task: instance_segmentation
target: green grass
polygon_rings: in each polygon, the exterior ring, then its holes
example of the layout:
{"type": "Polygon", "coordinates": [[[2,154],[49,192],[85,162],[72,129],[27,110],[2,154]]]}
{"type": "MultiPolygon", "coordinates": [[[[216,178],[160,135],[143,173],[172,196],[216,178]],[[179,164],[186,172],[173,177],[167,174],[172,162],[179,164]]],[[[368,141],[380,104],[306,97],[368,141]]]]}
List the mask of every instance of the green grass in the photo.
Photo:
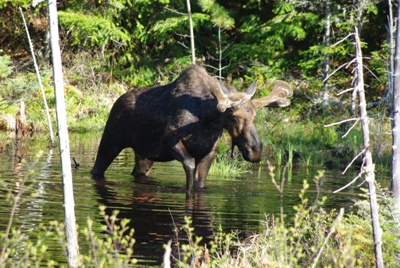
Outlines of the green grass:
{"type": "MultiPolygon", "coordinates": [[[[330,168],[344,168],[361,150],[363,141],[362,137],[362,133],[359,125],[355,126],[348,134],[347,131],[351,126],[351,124],[327,127],[325,125],[339,121],[338,119],[322,118],[300,120],[289,110],[267,110],[259,109],[256,121],[256,125],[261,138],[263,140],[266,159],[275,165],[298,165],[307,167],[330,168]]],[[[389,120],[382,120],[380,116],[376,118],[370,118],[371,143],[374,159],[377,165],[377,169],[383,170],[389,168],[391,152],[391,133],[389,120]]],[[[361,163],[361,158],[355,163],[361,163]]]]}
{"type": "Polygon", "coordinates": [[[251,172],[251,170],[249,170],[248,164],[243,161],[239,160],[238,158],[234,158],[232,159],[231,157],[224,153],[218,153],[215,158],[213,162],[209,171],[210,176],[211,175],[223,177],[236,177],[246,173],[251,172]]]}
{"type": "MultiPolygon", "coordinates": [[[[305,113],[302,107],[308,105],[295,103],[285,109],[266,109],[262,108],[257,111],[256,126],[264,145],[264,163],[267,159],[274,165],[299,165],[309,167],[325,167],[344,168],[359,151],[362,145],[361,130],[357,125],[346,137],[342,138],[351,124],[329,127],[324,126],[340,120],[346,115],[326,116],[300,116],[305,113]]],[[[72,132],[83,133],[103,129],[113,103],[120,95],[128,90],[128,86],[116,80],[108,74],[101,71],[105,62],[85,54],[76,57],[65,69],[65,92],[68,128],[72,132]]],[[[36,76],[32,73],[11,73],[0,85],[0,129],[7,125],[14,125],[13,120],[19,109],[18,98],[24,98],[26,105],[27,125],[42,133],[48,133],[47,120],[44,120],[45,116],[43,101],[37,86],[36,76]]],[[[391,137],[390,120],[379,112],[371,112],[371,142],[377,169],[385,170],[390,166],[391,144],[391,137]]],[[[231,159],[226,156],[231,138],[223,136],[221,144],[226,147],[219,151],[210,172],[222,176],[235,176],[249,170],[249,166],[236,159],[231,159]]],[[[53,128],[56,129],[55,100],[51,77],[51,70],[44,68],[42,72],[42,79],[51,115],[53,128]]],[[[148,70],[138,70],[139,74],[148,70]]],[[[147,75],[136,79],[146,79],[147,75]]],[[[163,84],[169,82],[162,80],[163,84]]],[[[9,65],[7,69],[12,70],[9,65]]]]}

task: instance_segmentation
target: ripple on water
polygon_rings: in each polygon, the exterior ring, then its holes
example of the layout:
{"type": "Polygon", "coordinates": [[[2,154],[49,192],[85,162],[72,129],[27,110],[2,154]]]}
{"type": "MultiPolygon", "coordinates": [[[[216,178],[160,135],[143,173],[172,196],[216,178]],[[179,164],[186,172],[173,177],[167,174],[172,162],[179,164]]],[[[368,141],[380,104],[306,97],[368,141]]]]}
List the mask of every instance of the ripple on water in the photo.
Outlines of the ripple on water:
{"type": "MultiPolygon", "coordinates": [[[[294,214],[293,206],[299,202],[298,194],[305,178],[310,182],[310,188],[307,195],[312,201],[317,193],[313,179],[318,170],[297,168],[290,170],[290,181],[285,182],[283,195],[280,194],[272,183],[266,168],[234,178],[209,176],[206,183],[206,189],[194,192],[190,198],[186,197],[184,170],[178,162],[156,163],[151,178],[133,179],[130,174],[134,162],[132,150],[124,150],[110,167],[106,174],[106,180],[94,181],[89,174],[93,164],[99,140],[99,136],[71,135],[71,155],[79,164],[79,168],[72,168],[73,176],[76,220],[79,226],[85,226],[88,216],[98,224],[103,223],[98,211],[99,205],[106,205],[108,213],[116,209],[120,211],[119,217],[131,219],[130,226],[135,229],[135,256],[143,263],[150,265],[160,264],[164,252],[163,245],[171,238],[176,239],[175,228],[185,225],[184,216],[190,216],[197,235],[210,240],[220,225],[224,231],[237,230],[244,236],[262,230],[266,218],[283,212],[288,215],[294,214]]],[[[27,144],[26,159],[32,159],[38,150],[44,150],[42,155],[34,167],[35,173],[29,176],[26,198],[19,206],[15,216],[15,226],[20,226],[27,240],[32,238],[30,231],[37,232],[39,224],[48,224],[51,220],[63,221],[63,200],[59,153],[37,143],[27,144]]],[[[342,176],[339,171],[326,171],[321,181],[320,194],[329,196],[326,205],[328,209],[344,206],[351,207],[353,198],[360,192],[352,186],[342,193],[335,195],[331,194],[332,190],[337,189],[352,179],[354,174],[342,176]]],[[[6,154],[0,154],[0,180],[16,193],[21,180],[28,172],[28,165],[24,163],[15,164],[14,158],[6,154]]],[[[5,199],[7,192],[3,186],[0,190],[0,229],[4,230],[9,218],[10,205],[5,199]]],[[[57,250],[57,240],[49,250],[60,262],[65,263],[62,251],[57,250]]],[[[178,238],[183,239],[185,234],[180,233],[178,238]]]]}

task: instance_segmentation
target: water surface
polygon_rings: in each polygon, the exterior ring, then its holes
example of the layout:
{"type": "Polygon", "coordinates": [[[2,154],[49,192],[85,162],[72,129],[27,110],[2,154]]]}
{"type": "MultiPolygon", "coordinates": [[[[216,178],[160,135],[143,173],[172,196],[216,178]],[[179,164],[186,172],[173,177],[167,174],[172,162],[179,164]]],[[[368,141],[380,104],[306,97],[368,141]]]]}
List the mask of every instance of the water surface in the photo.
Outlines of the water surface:
{"type": "MultiPolygon", "coordinates": [[[[205,190],[197,191],[188,198],[185,189],[185,177],[183,169],[178,162],[156,163],[151,178],[135,179],[130,175],[133,167],[134,157],[131,150],[124,150],[106,172],[106,180],[96,181],[91,178],[90,174],[101,135],[74,135],[70,136],[71,157],[78,163],[79,167],[72,166],[76,215],[78,225],[85,226],[88,217],[99,223],[103,222],[98,211],[99,205],[106,205],[109,213],[116,209],[120,211],[119,217],[131,219],[131,225],[135,230],[136,242],[134,252],[140,263],[150,265],[160,264],[164,252],[163,245],[174,236],[174,228],[183,225],[185,216],[190,216],[197,235],[204,237],[206,241],[211,238],[220,225],[225,232],[232,230],[238,231],[243,237],[262,230],[267,217],[279,216],[282,211],[289,216],[294,213],[293,206],[299,203],[298,193],[302,188],[303,180],[307,180],[311,186],[307,194],[312,201],[318,192],[313,178],[318,174],[318,169],[295,167],[284,171],[285,180],[283,195],[276,189],[272,182],[265,164],[249,166],[249,172],[239,177],[223,177],[209,174],[205,190]]],[[[59,153],[57,149],[48,148],[45,137],[36,137],[34,141],[25,141],[21,149],[16,150],[15,141],[4,139],[0,144],[2,148],[0,155],[0,180],[15,192],[20,191],[20,182],[30,168],[36,172],[28,178],[29,189],[25,195],[36,193],[34,197],[27,198],[17,209],[15,219],[15,226],[21,226],[22,231],[27,234],[42,223],[47,225],[51,220],[63,221],[63,200],[59,153]],[[35,165],[29,167],[40,150],[42,154],[35,165]]],[[[356,175],[356,171],[341,176],[341,170],[326,170],[320,182],[318,194],[329,196],[325,206],[327,210],[343,207],[349,210],[361,191],[354,185],[337,194],[331,192],[346,184],[356,175]]],[[[0,190],[0,229],[4,230],[9,218],[10,204],[5,199],[7,192],[3,186],[0,190]]],[[[282,175],[282,169],[276,168],[276,179],[278,183],[282,175]]],[[[64,262],[62,254],[58,251],[60,262],[64,262]]]]}

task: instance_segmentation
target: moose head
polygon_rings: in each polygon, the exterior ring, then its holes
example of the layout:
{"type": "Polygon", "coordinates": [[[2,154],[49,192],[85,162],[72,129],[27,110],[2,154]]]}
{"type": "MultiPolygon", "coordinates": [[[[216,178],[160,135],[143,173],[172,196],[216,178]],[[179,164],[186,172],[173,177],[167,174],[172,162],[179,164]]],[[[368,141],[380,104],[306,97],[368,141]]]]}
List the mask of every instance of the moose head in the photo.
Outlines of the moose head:
{"type": "Polygon", "coordinates": [[[257,82],[252,83],[245,92],[237,92],[228,88],[218,80],[218,86],[211,89],[211,93],[218,100],[217,109],[222,113],[226,113],[226,120],[224,120],[224,128],[227,129],[232,139],[232,155],[235,146],[238,146],[245,160],[252,162],[257,162],[261,161],[262,155],[262,150],[263,146],[254,125],[254,121],[256,114],[256,110],[261,107],[285,107],[291,104],[289,98],[292,96],[293,92],[289,84],[281,80],[277,80],[274,85],[273,89],[267,97],[251,100],[256,90],[256,86],[257,82]]]}

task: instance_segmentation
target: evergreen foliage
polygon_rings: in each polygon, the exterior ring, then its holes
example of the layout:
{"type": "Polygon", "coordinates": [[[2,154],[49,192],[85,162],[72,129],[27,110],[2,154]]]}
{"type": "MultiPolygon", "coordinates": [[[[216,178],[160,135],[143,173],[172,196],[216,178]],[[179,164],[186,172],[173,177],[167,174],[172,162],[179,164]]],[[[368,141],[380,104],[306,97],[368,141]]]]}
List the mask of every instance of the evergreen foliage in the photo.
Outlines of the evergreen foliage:
{"type": "Polygon", "coordinates": [[[72,34],[72,41],[71,45],[95,46],[102,47],[100,46],[108,45],[113,42],[125,45],[130,42],[129,34],[123,29],[121,29],[111,21],[99,16],[75,12],[59,11],[60,26],[62,27],[72,34]]]}
{"type": "MultiPolygon", "coordinates": [[[[322,78],[321,71],[324,55],[329,55],[331,71],[352,57],[352,48],[347,41],[335,47],[323,46],[322,39],[327,2],[331,11],[332,43],[337,42],[351,31],[356,22],[363,25],[361,40],[367,40],[364,55],[377,59],[378,55],[386,57],[387,53],[385,24],[386,3],[382,0],[359,0],[357,5],[338,0],[324,1],[288,1],[272,0],[237,2],[219,0],[192,1],[193,17],[197,56],[207,65],[214,66],[218,43],[222,44],[224,51],[221,63],[224,77],[232,75],[233,80],[249,78],[259,74],[262,79],[279,78],[293,78],[311,83],[317,87],[321,83],[315,80],[322,78]],[[217,27],[223,30],[219,41],[217,27]]],[[[95,72],[109,72],[118,78],[135,86],[145,86],[162,81],[170,80],[177,74],[168,70],[178,70],[188,64],[189,50],[188,26],[185,3],[178,1],[160,0],[154,1],[147,0],[79,1],[61,1],[59,8],[62,46],[65,57],[72,57],[78,51],[88,51],[93,55],[100,55],[105,59],[95,72]]],[[[19,15],[14,6],[28,7],[29,2],[21,0],[2,0],[0,4],[0,21],[3,27],[2,36],[1,48],[14,59],[28,55],[27,46],[19,41],[24,39],[22,28],[14,26],[20,23],[19,15]]],[[[44,19],[48,5],[44,2],[33,9],[26,9],[32,37],[40,60],[46,60],[47,50],[44,19]]],[[[342,88],[347,81],[348,70],[343,70],[331,82],[342,88]]],[[[372,69],[385,70],[386,66],[385,61],[376,60],[368,63],[372,69]]],[[[385,83],[371,79],[371,82],[379,88],[385,83]]],[[[373,94],[375,100],[378,94],[373,94]]]]}

